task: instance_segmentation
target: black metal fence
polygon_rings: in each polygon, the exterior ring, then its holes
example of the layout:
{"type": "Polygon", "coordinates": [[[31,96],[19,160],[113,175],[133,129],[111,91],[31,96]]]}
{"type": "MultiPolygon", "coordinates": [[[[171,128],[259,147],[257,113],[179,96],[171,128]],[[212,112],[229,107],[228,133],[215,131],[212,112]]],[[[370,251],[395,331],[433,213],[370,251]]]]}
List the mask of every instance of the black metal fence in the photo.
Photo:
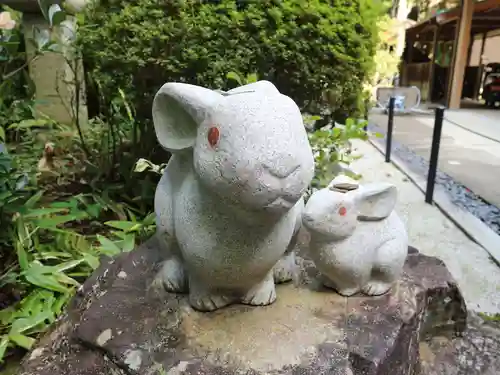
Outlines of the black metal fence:
{"type": "MultiPolygon", "coordinates": [[[[438,163],[442,129],[444,117],[444,107],[439,107],[435,109],[435,117],[433,133],[427,178],[427,182],[425,194],[425,202],[432,205],[434,192],[438,163]]],[[[389,101],[388,116],[388,122],[386,138],[385,162],[389,163],[391,160],[392,142],[394,127],[394,114],[395,98],[391,97],[389,101]]]]}

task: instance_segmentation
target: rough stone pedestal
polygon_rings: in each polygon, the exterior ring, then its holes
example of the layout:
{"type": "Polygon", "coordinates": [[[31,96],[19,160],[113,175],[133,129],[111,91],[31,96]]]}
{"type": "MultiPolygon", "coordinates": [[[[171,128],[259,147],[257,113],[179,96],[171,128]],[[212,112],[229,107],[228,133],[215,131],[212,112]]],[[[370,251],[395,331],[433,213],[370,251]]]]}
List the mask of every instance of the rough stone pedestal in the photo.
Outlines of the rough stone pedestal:
{"type": "Polygon", "coordinates": [[[211,313],[199,313],[190,307],[185,296],[165,293],[153,280],[161,259],[154,238],[132,252],[105,263],[84,286],[67,313],[27,356],[21,374],[28,375],[165,374],[180,375],[269,374],[312,375],[325,374],[348,375],[411,375],[420,373],[420,344],[437,336],[453,337],[462,333],[466,324],[466,308],[458,288],[442,261],[425,256],[410,248],[402,279],[389,295],[378,297],[352,297],[347,299],[321,287],[316,278],[316,270],[310,261],[298,257],[299,270],[295,282],[277,287],[277,302],[267,307],[234,306],[211,313]]]}

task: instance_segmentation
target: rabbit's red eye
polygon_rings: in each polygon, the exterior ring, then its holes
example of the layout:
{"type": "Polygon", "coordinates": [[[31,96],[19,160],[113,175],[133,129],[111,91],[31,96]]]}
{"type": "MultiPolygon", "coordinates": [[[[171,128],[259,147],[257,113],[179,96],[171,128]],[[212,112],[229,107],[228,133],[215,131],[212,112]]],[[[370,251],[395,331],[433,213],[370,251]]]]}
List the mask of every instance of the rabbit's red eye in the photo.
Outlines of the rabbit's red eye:
{"type": "Polygon", "coordinates": [[[342,206],[342,207],[339,208],[338,212],[340,216],[345,216],[347,212],[347,209],[346,208],[342,206]]]}
{"type": "Polygon", "coordinates": [[[220,132],[219,134],[219,129],[216,127],[211,127],[208,131],[208,139],[209,143],[212,147],[216,146],[219,140],[220,132]]]}

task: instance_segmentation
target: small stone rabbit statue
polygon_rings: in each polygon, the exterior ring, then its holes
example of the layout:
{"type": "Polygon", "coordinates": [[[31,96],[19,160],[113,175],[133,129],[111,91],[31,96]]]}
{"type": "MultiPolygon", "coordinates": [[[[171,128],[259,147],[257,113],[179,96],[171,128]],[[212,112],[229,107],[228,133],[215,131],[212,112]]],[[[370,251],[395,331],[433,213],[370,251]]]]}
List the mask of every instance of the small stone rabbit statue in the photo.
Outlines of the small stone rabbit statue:
{"type": "Polygon", "coordinates": [[[334,289],[343,296],[350,296],[360,292],[372,296],[385,294],[399,277],[402,271],[408,251],[408,235],[403,223],[394,210],[397,198],[397,190],[394,185],[387,183],[373,183],[362,186],[346,176],[339,176],[332,181],[328,187],[317,191],[309,198],[302,216],[303,224],[310,233],[310,254],[322,276],[324,285],[334,289]]]}

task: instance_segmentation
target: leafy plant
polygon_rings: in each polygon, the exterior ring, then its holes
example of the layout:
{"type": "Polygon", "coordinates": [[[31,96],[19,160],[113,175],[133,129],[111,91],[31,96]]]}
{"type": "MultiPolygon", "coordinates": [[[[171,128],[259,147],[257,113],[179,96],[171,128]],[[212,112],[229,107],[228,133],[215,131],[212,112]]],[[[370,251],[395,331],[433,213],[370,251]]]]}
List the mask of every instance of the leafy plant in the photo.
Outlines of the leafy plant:
{"type": "Polygon", "coordinates": [[[239,86],[257,82],[259,78],[257,73],[251,73],[247,74],[244,78],[242,75],[235,72],[228,72],[226,76],[227,79],[235,81],[239,86]]]}
{"type": "MultiPolygon", "coordinates": [[[[315,173],[309,194],[315,189],[324,188],[334,178],[338,171],[339,164],[347,166],[353,161],[361,157],[353,154],[351,148],[350,140],[355,139],[367,140],[368,138],[365,128],[367,121],[360,121],[349,118],[344,125],[336,125],[334,128],[324,127],[309,134],[309,139],[313,152],[315,160],[315,173]]],[[[359,176],[350,176],[356,178],[359,176]]]]}
{"type": "Polygon", "coordinates": [[[479,313],[479,314],[484,320],[492,322],[500,323],[500,314],[495,314],[479,313]]]}
{"type": "Polygon", "coordinates": [[[95,223],[108,208],[88,196],[80,195],[63,202],[55,202],[44,206],[41,202],[42,194],[38,193],[29,199],[22,210],[15,215],[11,226],[8,230],[16,258],[8,260],[9,264],[4,273],[0,275],[0,288],[14,286],[22,296],[21,300],[0,311],[0,363],[9,347],[16,346],[29,350],[33,344],[37,334],[44,331],[57,317],[80,284],[98,267],[101,256],[114,256],[120,253],[131,251],[136,245],[154,232],[154,215],[149,215],[140,222],[130,210],[128,220],[113,220],[105,222],[107,235],[101,234],[94,235],[80,232],[85,222],[90,227],[94,224],[103,231],[99,224],[95,223]]]}
{"type": "Polygon", "coordinates": [[[203,1],[192,0],[167,2],[159,0],[134,1],[105,0],[91,4],[85,12],[85,17],[78,30],[78,39],[89,74],[99,83],[87,83],[94,95],[109,102],[119,88],[123,89],[137,110],[137,121],[149,121],[153,96],[163,83],[170,81],[191,83],[207,87],[227,89],[236,83],[224,75],[228,70],[244,77],[254,72],[260,77],[276,84],[280,91],[294,99],[302,109],[312,114],[318,114],[326,104],[331,107],[336,115],[357,115],[363,103],[359,99],[363,84],[373,69],[373,58],[378,39],[377,21],[383,10],[376,1],[360,0],[348,2],[284,0],[242,1],[233,0],[203,1]],[[326,89],[332,93],[328,99],[324,95],[326,89]]]}
{"type": "Polygon", "coordinates": [[[39,333],[44,332],[62,312],[65,305],[83,281],[98,267],[101,257],[112,256],[129,251],[155,231],[154,214],[146,215],[151,205],[150,195],[154,192],[154,179],[147,177],[133,182],[132,168],[143,148],[151,147],[140,142],[144,130],[135,120],[134,108],[129,104],[123,91],[118,90],[107,111],[107,117],[94,118],[92,127],[68,126],[58,124],[33,110],[32,90],[18,90],[19,85],[29,85],[29,80],[24,75],[28,64],[46,51],[73,55],[79,52],[72,49],[70,28],[66,13],[52,0],[39,0],[42,12],[46,17],[51,30],[33,29],[33,39],[36,49],[35,55],[27,58],[22,41],[29,31],[24,27],[21,14],[12,12],[13,21],[7,31],[0,27],[0,112],[0,223],[3,229],[0,235],[0,359],[1,364],[14,347],[30,349],[39,333]],[[39,160],[43,155],[42,162],[55,157],[53,178],[42,178],[39,160]],[[51,145],[52,155],[46,154],[47,144],[51,145]]]}
{"type": "Polygon", "coordinates": [[[139,173],[143,172],[148,171],[155,173],[159,175],[162,175],[167,165],[166,163],[161,164],[157,165],[148,160],[141,158],[136,163],[134,167],[134,172],[138,172],[139,173]]]}

